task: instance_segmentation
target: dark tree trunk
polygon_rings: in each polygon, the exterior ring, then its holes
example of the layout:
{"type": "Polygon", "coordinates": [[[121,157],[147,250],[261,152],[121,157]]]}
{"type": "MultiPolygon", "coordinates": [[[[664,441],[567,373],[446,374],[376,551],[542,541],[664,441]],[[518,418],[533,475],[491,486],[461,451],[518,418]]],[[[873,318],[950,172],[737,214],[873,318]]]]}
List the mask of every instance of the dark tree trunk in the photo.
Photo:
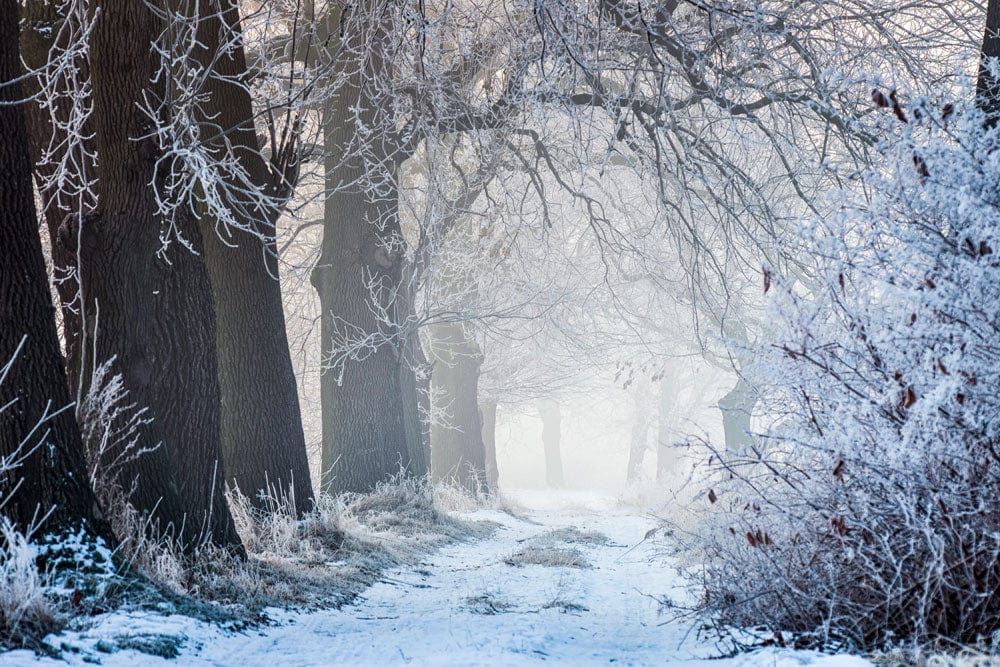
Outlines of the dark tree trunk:
{"type": "Polygon", "coordinates": [[[492,490],[488,485],[485,448],[479,411],[478,388],[482,355],[474,341],[468,339],[462,325],[446,324],[433,327],[432,336],[442,350],[434,365],[432,378],[433,396],[441,400],[451,423],[447,425],[432,425],[432,472],[434,480],[454,482],[471,491],[492,490]]]}
{"type": "Polygon", "coordinates": [[[985,65],[986,58],[1000,59],[1000,0],[989,0],[987,8],[986,21],[981,50],[981,57],[977,83],[977,104],[987,116],[987,125],[992,128],[996,123],[1000,114],[1000,83],[985,65]]]}
{"type": "Polygon", "coordinates": [[[560,447],[561,427],[561,416],[559,403],[549,400],[544,400],[539,403],[539,412],[543,423],[542,436],[545,457],[546,485],[551,488],[562,488],[564,484],[560,447]]]}
{"type": "Polygon", "coordinates": [[[410,458],[410,472],[416,477],[425,476],[431,469],[431,441],[430,424],[426,417],[430,412],[430,397],[431,369],[422,347],[418,330],[414,330],[409,336],[399,367],[401,395],[401,406],[403,411],[404,431],[410,458]]]}
{"type": "Polygon", "coordinates": [[[481,405],[482,438],[484,442],[486,475],[490,490],[495,493],[499,490],[499,472],[496,451],[496,424],[498,404],[494,401],[484,401],[481,405]]]}
{"type": "Polygon", "coordinates": [[[751,427],[750,422],[753,408],[757,400],[757,395],[753,388],[741,377],[732,390],[723,397],[717,404],[722,413],[726,448],[730,452],[736,452],[752,444],[751,427]]]}
{"type": "MultiPolygon", "coordinates": [[[[219,380],[222,400],[221,433],[227,479],[260,506],[261,494],[280,495],[291,493],[299,514],[310,510],[313,495],[294,372],[287,339],[277,259],[275,225],[281,209],[275,207],[259,210],[249,201],[228,201],[236,221],[251,232],[224,227],[215,217],[203,216],[201,230],[216,309],[219,380]]],[[[216,72],[208,81],[203,133],[223,156],[227,141],[254,183],[274,197],[279,184],[273,184],[256,135],[251,98],[242,83],[248,73],[242,46],[219,52],[220,37],[240,31],[238,8],[229,0],[222,0],[226,12],[220,17],[214,3],[202,3],[198,36],[205,50],[197,55],[216,72]]],[[[241,185],[230,183],[236,193],[241,185]]]]}
{"type": "Polygon", "coordinates": [[[185,249],[175,240],[169,250],[169,263],[159,254],[165,222],[158,216],[151,188],[159,146],[148,135],[151,123],[137,105],[145,96],[163,100],[165,90],[150,81],[158,65],[151,46],[162,26],[144,2],[97,1],[100,13],[90,43],[96,141],[99,154],[98,210],[80,224],[81,272],[89,319],[84,326],[100,360],[116,359],[115,369],[122,373],[130,400],[147,409],[153,422],[143,428],[142,445],[160,447],[126,466],[124,485],[136,484],[130,500],[141,511],[151,515],[151,526],[174,536],[189,551],[206,540],[242,551],[223,492],[225,479],[220,434],[220,403],[214,310],[200,231],[192,213],[182,210],[172,222],[193,250],[185,249]]]}
{"type": "MultiPolygon", "coordinates": [[[[408,336],[400,325],[410,313],[411,304],[401,282],[405,251],[399,222],[397,172],[381,138],[370,142],[358,128],[376,130],[385,126],[390,104],[379,91],[385,77],[391,76],[391,63],[383,62],[371,46],[389,39],[376,20],[342,29],[339,13],[332,10],[328,16],[330,41],[340,44],[327,47],[337,58],[332,68],[346,79],[324,106],[325,171],[327,194],[321,257],[311,279],[320,297],[324,367],[321,379],[323,489],[330,492],[367,492],[397,473],[422,474],[425,470],[412,456],[422,445],[412,440],[420,429],[413,429],[417,380],[407,356],[408,336]],[[346,340],[373,342],[350,354],[330,359],[334,346],[346,340]],[[384,308],[390,322],[381,321],[372,311],[384,308]]],[[[367,21],[378,16],[379,8],[364,6],[355,14],[367,21]]]]}
{"type": "Polygon", "coordinates": [[[21,84],[15,82],[22,72],[18,48],[18,3],[13,0],[0,0],[0,165],[0,281],[0,458],[22,461],[19,468],[0,476],[0,508],[22,531],[45,517],[44,530],[76,529],[83,520],[91,532],[111,540],[110,530],[101,516],[88,479],[81,436],[74,415],[60,350],[33,198],[32,173],[23,104],[11,104],[23,100],[21,84]]]}
{"type": "MultiPolygon", "coordinates": [[[[34,100],[24,107],[30,141],[30,151],[44,219],[48,232],[55,287],[59,300],[66,367],[71,396],[76,397],[79,380],[86,364],[86,351],[82,349],[82,319],[79,283],[76,277],[76,246],[70,247],[67,232],[81,216],[89,214],[96,204],[88,192],[63,192],[57,197],[52,179],[59,168],[58,155],[43,165],[38,165],[51,144],[73,153],[68,162],[84,172],[80,176],[96,174],[92,141],[80,138],[70,143],[62,129],[53,126],[49,110],[43,108],[38,97],[42,93],[40,80],[35,75],[25,78],[25,96],[34,100]]],[[[53,48],[67,49],[70,32],[61,30],[65,18],[58,4],[37,0],[30,0],[22,10],[23,28],[20,38],[22,59],[29,72],[39,70],[44,67],[53,48]]],[[[67,97],[59,96],[52,111],[63,123],[69,120],[73,105],[67,97]]],[[[75,65],[85,69],[86,63],[81,59],[75,65]]],[[[86,78],[86,70],[79,73],[81,81],[86,78]]]]}
{"type": "MultiPolygon", "coordinates": [[[[391,342],[376,342],[376,348],[358,350],[357,355],[331,368],[328,363],[332,344],[346,338],[355,341],[364,336],[389,334],[372,313],[372,296],[365,276],[373,276],[389,285],[399,285],[400,257],[390,257],[384,250],[382,234],[374,221],[383,219],[386,227],[399,226],[395,201],[371,202],[365,192],[343,191],[344,186],[333,184],[330,188],[342,190],[327,198],[323,248],[319,265],[314,273],[314,282],[319,292],[322,315],[321,328],[325,365],[320,379],[323,432],[322,439],[322,462],[325,490],[333,493],[370,491],[379,483],[402,471],[410,471],[412,445],[407,442],[406,418],[401,379],[406,372],[400,348],[391,342]]],[[[336,182],[344,169],[334,169],[327,179],[336,182]]],[[[354,172],[349,178],[361,178],[361,172],[354,172]]]]}

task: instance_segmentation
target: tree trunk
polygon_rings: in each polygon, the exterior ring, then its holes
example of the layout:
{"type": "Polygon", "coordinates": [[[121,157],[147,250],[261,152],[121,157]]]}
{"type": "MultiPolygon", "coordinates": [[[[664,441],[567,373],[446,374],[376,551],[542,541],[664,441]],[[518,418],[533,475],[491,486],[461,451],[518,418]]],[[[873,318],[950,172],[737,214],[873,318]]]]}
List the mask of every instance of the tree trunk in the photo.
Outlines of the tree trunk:
{"type": "Polygon", "coordinates": [[[563,488],[564,481],[560,449],[561,423],[560,405],[554,400],[541,400],[539,404],[539,411],[543,423],[542,436],[544,450],[546,471],[546,485],[551,488],[563,488]]]}
{"type": "Polygon", "coordinates": [[[631,438],[627,468],[627,482],[633,482],[639,481],[641,477],[641,469],[646,450],[649,427],[648,420],[638,395],[635,398],[635,412],[632,425],[631,438]]]}
{"type": "Polygon", "coordinates": [[[676,398],[666,377],[660,379],[660,387],[658,411],[657,438],[657,459],[656,478],[657,482],[665,482],[674,471],[676,459],[673,446],[674,428],[673,402],[676,398]]]}
{"type": "Polygon", "coordinates": [[[89,319],[84,325],[100,361],[116,358],[115,369],[123,374],[130,400],[147,409],[152,422],[143,428],[142,445],[160,447],[125,466],[125,484],[136,483],[130,502],[151,517],[150,528],[173,536],[188,551],[207,541],[242,551],[223,492],[225,479],[220,434],[220,404],[214,310],[200,231],[192,213],[182,209],[172,223],[192,249],[183,248],[175,239],[169,251],[169,264],[161,254],[161,234],[167,223],[158,216],[151,186],[160,146],[149,135],[150,121],[137,106],[143,98],[164,99],[162,80],[150,83],[158,65],[151,46],[162,26],[145,2],[97,1],[100,12],[90,41],[96,143],[99,153],[98,210],[80,223],[80,270],[89,319]]]}
{"type": "MultiPolygon", "coordinates": [[[[313,495],[296,385],[286,332],[274,228],[281,208],[255,209],[251,202],[229,201],[235,220],[251,232],[226,227],[212,216],[202,216],[201,231],[216,310],[223,457],[228,480],[261,507],[262,494],[280,496],[290,494],[300,515],[310,509],[313,495]]],[[[242,45],[220,52],[220,36],[240,30],[238,8],[229,0],[223,0],[224,14],[220,16],[213,3],[202,3],[198,37],[205,50],[197,55],[216,72],[205,85],[206,102],[203,134],[222,157],[228,143],[256,186],[272,195],[274,191],[256,134],[251,99],[242,82],[248,74],[242,45]]],[[[230,183],[233,192],[239,192],[241,184],[230,183]]]]}
{"type": "Polygon", "coordinates": [[[741,377],[732,390],[723,397],[717,404],[722,413],[726,448],[730,452],[737,452],[751,445],[753,441],[750,422],[753,408],[757,400],[757,394],[754,389],[741,377]]]}
{"type": "Polygon", "coordinates": [[[994,127],[1000,115],[1000,83],[987,66],[985,62],[987,58],[995,59],[1000,58],[1000,0],[989,0],[987,8],[986,18],[977,83],[977,104],[987,116],[987,127],[994,127]]]}
{"type": "Polygon", "coordinates": [[[486,476],[490,490],[495,494],[499,489],[499,472],[496,451],[496,421],[498,404],[494,401],[484,401],[481,405],[482,438],[484,443],[486,476]]]}
{"type": "Polygon", "coordinates": [[[73,411],[60,350],[33,198],[31,165],[23,104],[22,87],[16,80],[22,72],[18,48],[18,3],[13,0],[0,0],[0,164],[4,165],[0,173],[0,457],[8,461],[22,460],[19,467],[0,476],[0,508],[23,531],[45,518],[44,529],[49,532],[78,528],[85,521],[91,533],[112,539],[89,484],[81,436],[73,411]]]}
{"type": "Polygon", "coordinates": [[[378,10],[365,6],[356,13],[361,17],[375,17],[342,31],[339,13],[332,10],[328,17],[330,41],[340,43],[327,48],[338,57],[331,65],[343,83],[327,101],[323,109],[326,191],[324,231],[320,260],[311,278],[319,294],[324,367],[321,374],[322,448],[323,489],[329,492],[367,492],[397,473],[420,474],[410,455],[421,445],[411,440],[418,431],[413,425],[416,378],[405,354],[408,341],[402,325],[411,304],[401,285],[405,246],[399,225],[398,178],[392,157],[385,155],[379,130],[385,127],[388,102],[379,91],[383,78],[391,75],[391,63],[385,63],[371,47],[388,39],[383,26],[378,25],[378,10]],[[337,347],[344,344],[361,343],[351,353],[337,347]],[[373,132],[373,140],[360,130],[373,132]]]}
{"type": "Polygon", "coordinates": [[[430,472],[431,462],[431,436],[429,420],[425,417],[430,413],[430,399],[431,369],[421,344],[419,330],[414,330],[409,336],[399,369],[404,429],[410,460],[410,471],[414,476],[421,477],[430,472]]]}
{"type": "MultiPolygon", "coordinates": [[[[83,314],[81,310],[82,302],[77,275],[76,247],[69,247],[66,230],[73,226],[73,221],[91,212],[96,204],[89,191],[66,187],[58,194],[54,177],[66,179],[67,173],[56,173],[71,167],[82,173],[72,174],[81,180],[96,173],[92,140],[81,137],[71,141],[63,128],[53,126],[49,110],[41,107],[42,83],[36,76],[28,76],[24,82],[24,96],[33,100],[24,107],[30,141],[30,151],[44,219],[48,232],[55,287],[59,300],[66,371],[71,396],[76,397],[80,377],[84,371],[86,351],[81,348],[83,314]],[[62,148],[44,164],[39,164],[50,145],[62,148]]],[[[66,50],[69,46],[70,32],[63,30],[63,23],[67,18],[62,12],[62,6],[42,0],[29,0],[22,9],[23,27],[20,37],[21,56],[29,73],[44,68],[53,48],[66,50]]],[[[51,112],[64,124],[73,114],[72,90],[62,89],[48,92],[47,98],[55,104],[51,112]]],[[[81,85],[87,78],[86,63],[82,58],[73,64],[83,69],[77,75],[81,85]]],[[[71,68],[65,68],[64,77],[71,77],[71,68]]],[[[65,78],[58,83],[68,85],[65,78]]]]}
{"type": "Polygon", "coordinates": [[[454,482],[473,492],[489,491],[486,463],[486,453],[482,434],[483,430],[479,412],[478,387],[482,354],[474,340],[467,338],[464,328],[459,324],[444,324],[433,327],[432,336],[442,350],[435,362],[432,377],[433,397],[441,401],[450,424],[432,424],[432,473],[435,481],[454,482]]]}

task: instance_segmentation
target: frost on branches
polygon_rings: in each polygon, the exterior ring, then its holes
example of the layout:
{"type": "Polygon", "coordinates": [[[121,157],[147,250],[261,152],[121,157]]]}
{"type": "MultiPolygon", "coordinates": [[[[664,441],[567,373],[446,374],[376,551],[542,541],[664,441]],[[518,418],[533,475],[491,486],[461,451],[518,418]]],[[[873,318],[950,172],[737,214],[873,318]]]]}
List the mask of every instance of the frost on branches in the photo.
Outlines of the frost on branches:
{"type": "Polygon", "coordinates": [[[992,640],[1000,627],[1000,228],[1000,135],[976,108],[915,102],[904,107],[892,96],[876,91],[872,100],[887,111],[881,166],[864,176],[857,194],[846,195],[838,216],[814,223],[802,242],[817,260],[815,274],[797,281],[769,276],[773,330],[768,344],[757,350],[756,377],[762,389],[762,414],[779,415],[761,428],[761,449],[735,454],[711,451],[712,487],[703,497],[713,509],[696,547],[708,549],[699,580],[707,589],[701,608],[722,627],[765,624],[777,641],[868,649],[947,638],[965,644],[992,640]]]}

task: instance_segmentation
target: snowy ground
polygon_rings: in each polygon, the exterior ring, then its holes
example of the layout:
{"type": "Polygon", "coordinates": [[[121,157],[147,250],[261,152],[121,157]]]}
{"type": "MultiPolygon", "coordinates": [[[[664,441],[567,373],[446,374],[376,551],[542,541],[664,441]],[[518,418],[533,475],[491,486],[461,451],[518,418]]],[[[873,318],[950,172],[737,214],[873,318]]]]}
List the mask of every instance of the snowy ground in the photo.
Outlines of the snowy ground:
{"type": "MultiPolygon", "coordinates": [[[[500,524],[490,539],[453,544],[427,557],[421,566],[388,572],[355,603],[340,609],[298,614],[274,610],[276,624],[244,633],[231,633],[187,617],[116,613],[107,616],[86,630],[49,638],[54,646],[65,646],[64,658],[69,664],[140,665],[146,664],[267,666],[304,665],[467,665],[571,664],[682,665],[709,667],[860,667],[870,664],[858,658],[775,649],[719,660],[717,648],[698,639],[688,622],[666,621],[657,598],[681,595],[674,570],[657,555],[658,545],[643,538],[656,521],[622,508],[609,499],[567,492],[552,496],[525,492],[514,496],[519,508],[512,513],[484,509],[466,517],[500,524]],[[163,643],[179,652],[174,662],[119,646],[124,636],[136,643],[163,643]],[[541,561],[545,564],[513,564],[508,561],[541,561]]],[[[0,665],[58,665],[66,663],[20,651],[0,655],[0,665]]]]}

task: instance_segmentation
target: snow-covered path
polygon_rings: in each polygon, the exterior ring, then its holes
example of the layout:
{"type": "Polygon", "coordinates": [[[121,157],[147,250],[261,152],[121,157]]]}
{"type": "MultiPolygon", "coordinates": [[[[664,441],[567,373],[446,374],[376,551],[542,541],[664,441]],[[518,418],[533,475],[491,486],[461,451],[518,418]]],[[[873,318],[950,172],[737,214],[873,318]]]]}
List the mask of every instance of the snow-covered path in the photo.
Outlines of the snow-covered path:
{"type": "MultiPolygon", "coordinates": [[[[70,664],[98,661],[106,665],[166,664],[163,659],[132,651],[101,653],[96,647],[98,637],[114,634],[161,634],[184,637],[176,664],[280,667],[286,665],[445,665],[594,664],[788,667],[809,664],[826,667],[858,667],[869,663],[845,656],[831,657],[774,649],[719,661],[715,647],[699,642],[689,623],[665,621],[656,598],[681,594],[675,572],[657,553],[657,544],[642,539],[656,525],[654,519],[618,507],[609,499],[574,493],[548,495],[521,493],[515,499],[522,507],[513,513],[485,509],[465,517],[499,524],[490,538],[453,544],[428,556],[420,566],[389,571],[354,603],[340,609],[298,614],[276,611],[277,624],[239,635],[184,617],[116,613],[84,633],[67,633],[67,643],[81,651],[64,655],[70,664]],[[520,564],[534,559],[545,564],[520,564]]],[[[24,651],[0,657],[0,664],[39,664],[24,651]]]]}

